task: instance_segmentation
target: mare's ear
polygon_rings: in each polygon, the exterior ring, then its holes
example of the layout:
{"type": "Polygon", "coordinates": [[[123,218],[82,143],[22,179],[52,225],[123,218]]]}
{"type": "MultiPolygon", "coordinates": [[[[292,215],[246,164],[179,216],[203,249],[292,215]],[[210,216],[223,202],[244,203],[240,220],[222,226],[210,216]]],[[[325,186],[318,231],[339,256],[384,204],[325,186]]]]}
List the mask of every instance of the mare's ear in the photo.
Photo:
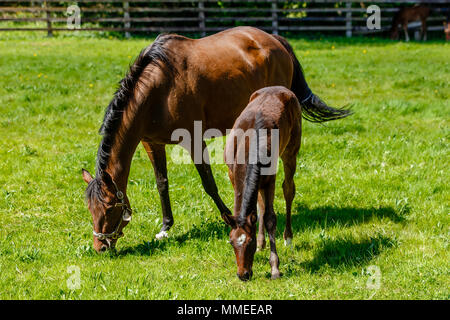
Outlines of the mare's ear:
{"type": "Polygon", "coordinates": [[[229,215],[225,213],[223,213],[221,214],[223,221],[234,229],[235,227],[236,229],[236,221],[234,217],[234,216],[229,215]]]}
{"type": "Polygon", "coordinates": [[[92,175],[86,170],[83,167],[82,172],[82,176],[84,181],[89,184],[93,179],[92,175]]]}

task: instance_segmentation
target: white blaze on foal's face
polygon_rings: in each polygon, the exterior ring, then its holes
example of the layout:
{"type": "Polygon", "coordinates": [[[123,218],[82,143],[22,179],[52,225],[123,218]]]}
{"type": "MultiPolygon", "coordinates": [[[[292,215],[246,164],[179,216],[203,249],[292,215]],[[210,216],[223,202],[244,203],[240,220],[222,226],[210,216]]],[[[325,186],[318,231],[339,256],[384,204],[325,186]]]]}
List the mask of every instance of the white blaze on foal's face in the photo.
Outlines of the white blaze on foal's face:
{"type": "Polygon", "coordinates": [[[242,246],[244,243],[246,239],[246,235],[245,234],[241,234],[237,239],[237,241],[236,242],[238,246],[242,246]]]}

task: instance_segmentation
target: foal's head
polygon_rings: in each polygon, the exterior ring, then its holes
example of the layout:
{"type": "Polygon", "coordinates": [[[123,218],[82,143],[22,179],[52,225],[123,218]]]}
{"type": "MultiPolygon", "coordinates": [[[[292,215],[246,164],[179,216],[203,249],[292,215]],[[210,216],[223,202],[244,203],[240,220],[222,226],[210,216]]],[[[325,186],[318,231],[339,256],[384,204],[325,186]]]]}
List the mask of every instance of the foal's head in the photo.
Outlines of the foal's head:
{"type": "Polygon", "coordinates": [[[98,252],[102,252],[114,248],[117,241],[123,235],[122,230],[128,223],[131,219],[131,211],[127,197],[122,191],[118,190],[117,186],[111,177],[107,172],[103,172],[101,177],[93,178],[89,172],[83,169],[82,173],[84,181],[89,184],[86,190],[86,195],[88,206],[93,218],[93,247],[98,252]]]}
{"type": "Polygon", "coordinates": [[[224,213],[222,217],[227,224],[231,226],[230,238],[229,242],[233,247],[236,256],[237,268],[237,275],[239,279],[245,281],[250,280],[253,274],[252,269],[253,261],[256,250],[256,224],[257,218],[256,213],[251,213],[245,218],[240,216],[237,218],[234,216],[228,215],[224,213]]]}

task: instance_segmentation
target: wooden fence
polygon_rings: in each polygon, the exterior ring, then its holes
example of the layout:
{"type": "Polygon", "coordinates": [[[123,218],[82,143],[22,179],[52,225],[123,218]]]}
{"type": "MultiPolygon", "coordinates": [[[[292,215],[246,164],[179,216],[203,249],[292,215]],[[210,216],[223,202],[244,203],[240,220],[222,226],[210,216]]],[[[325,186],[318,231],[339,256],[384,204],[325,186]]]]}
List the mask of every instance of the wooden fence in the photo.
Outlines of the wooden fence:
{"type": "Polygon", "coordinates": [[[153,33],[168,32],[195,33],[202,36],[238,25],[251,25],[276,34],[282,32],[330,32],[336,34],[344,34],[349,37],[356,33],[373,33],[386,31],[390,26],[393,14],[402,6],[411,6],[417,3],[425,3],[432,8],[432,13],[428,20],[428,31],[442,31],[449,4],[447,0],[419,1],[383,0],[373,1],[351,0],[306,0],[302,1],[260,0],[223,0],[219,1],[205,0],[196,1],[188,0],[131,0],[127,1],[111,0],[81,0],[77,1],[45,0],[23,1],[2,0],[0,4],[0,31],[46,31],[50,37],[54,31],[113,31],[124,32],[127,37],[132,33],[141,32],[153,33]],[[367,19],[371,14],[366,11],[370,5],[377,5],[381,10],[381,28],[370,30],[367,26],[367,19]],[[80,25],[76,23],[77,8],[79,8],[80,25]],[[76,10],[67,8],[74,5],[76,10]]]}

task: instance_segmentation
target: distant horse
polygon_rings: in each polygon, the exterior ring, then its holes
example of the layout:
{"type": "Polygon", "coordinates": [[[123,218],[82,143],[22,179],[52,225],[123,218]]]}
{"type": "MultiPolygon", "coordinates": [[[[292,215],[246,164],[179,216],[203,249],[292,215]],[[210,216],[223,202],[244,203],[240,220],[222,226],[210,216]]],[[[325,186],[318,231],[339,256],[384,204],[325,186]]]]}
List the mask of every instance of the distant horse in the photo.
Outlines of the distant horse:
{"type": "Polygon", "coordinates": [[[282,185],[286,204],[286,225],[283,236],[286,244],[291,243],[293,236],[291,226],[291,207],[295,194],[295,186],[293,178],[296,170],[296,159],[301,143],[301,107],[294,93],[283,87],[278,86],[260,89],[251,96],[249,104],[237,119],[227,139],[225,150],[225,160],[229,168],[229,176],[234,188],[234,216],[222,215],[225,222],[232,227],[230,234],[230,243],[233,247],[236,257],[238,269],[237,274],[241,280],[249,280],[252,275],[252,267],[254,255],[257,247],[264,248],[264,226],[268,232],[270,243],[270,261],[272,280],[280,277],[278,256],[275,243],[276,223],[276,217],[273,206],[276,176],[276,169],[265,173],[261,170],[267,169],[268,165],[276,165],[278,160],[277,154],[281,157],[284,167],[284,181],[282,185]],[[256,239],[257,206],[257,198],[260,207],[258,239],[256,239]],[[270,161],[261,160],[271,154],[270,161]],[[276,139],[273,139],[275,128],[277,132],[276,139]],[[261,135],[264,129],[266,135],[261,135]]]}
{"type": "Polygon", "coordinates": [[[413,7],[408,7],[402,8],[394,15],[390,32],[391,39],[395,40],[399,38],[398,30],[398,26],[401,24],[405,34],[406,41],[410,41],[407,29],[408,29],[408,22],[413,21],[421,20],[421,38],[426,42],[427,34],[427,29],[426,20],[430,13],[430,8],[426,6],[422,5],[417,5],[413,7]]]}
{"type": "Polygon", "coordinates": [[[444,21],[444,32],[446,36],[446,41],[449,41],[450,39],[450,8],[448,8],[447,12],[446,21],[444,21]]]}
{"type": "MultiPolygon", "coordinates": [[[[249,27],[237,27],[197,40],[173,34],[159,36],[152,45],[142,51],[123,80],[108,107],[100,131],[103,135],[98,151],[95,178],[86,170],[82,170],[83,179],[89,184],[86,190],[87,203],[93,219],[94,248],[98,251],[104,251],[115,246],[117,239],[123,235],[122,230],[131,219],[131,208],[126,192],[131,160],[140,141],[146,150],[153,166],[162,207],[163,223],[161,231],[156,235],[157,239],[167,237],[167,232],[174,223],[169,196],[165,144],[185,143],[184,139],[172,139],[173,130],[184,128],[194,137],[194,121],[202,121],[202,132],[213,127],[223,134],[232,127],[235,120],[246,105],[252,93],[266,86],[281,85],[292,89],[303,105],[305,118],[315,123],[342,118],[351,114],[348,110],[331,108],[312,93],[306,82],[300,65],[291,47],[284,38],[268,34],[258,29],[249,27]]],[[[211,197],[222,214],[232,214],[220,197],[208,161],[194,161],[206,193],[211,197]]],[[[199,143],[207,155],[206,145],[203,140],[199,143]]],[[[193,152],[191,156],[194,160],[197,153],[193,152]]],[[[192,145],[198,146],[193,140],[192,145]]]]}

